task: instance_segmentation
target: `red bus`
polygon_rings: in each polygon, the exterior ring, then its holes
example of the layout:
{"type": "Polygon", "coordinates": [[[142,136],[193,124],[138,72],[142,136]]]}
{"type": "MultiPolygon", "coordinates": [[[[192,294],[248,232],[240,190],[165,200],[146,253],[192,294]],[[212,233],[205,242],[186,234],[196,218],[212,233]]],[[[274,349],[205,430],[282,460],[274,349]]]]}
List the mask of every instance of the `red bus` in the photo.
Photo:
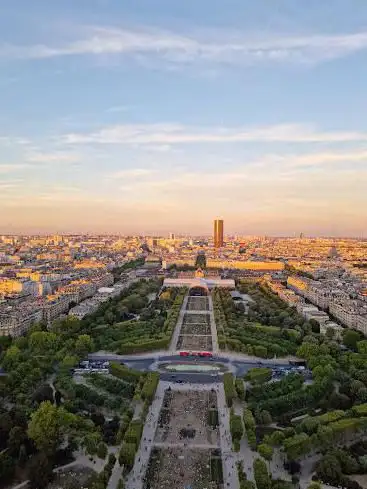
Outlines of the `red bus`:
{"type": "Polygon", "coordinates": [[[180,356],[184,356],[186,357],[190,356],[209,357],[213,357],[213,353],[212,352],[202,351],[180,351],[179,354],[180,356]]]}

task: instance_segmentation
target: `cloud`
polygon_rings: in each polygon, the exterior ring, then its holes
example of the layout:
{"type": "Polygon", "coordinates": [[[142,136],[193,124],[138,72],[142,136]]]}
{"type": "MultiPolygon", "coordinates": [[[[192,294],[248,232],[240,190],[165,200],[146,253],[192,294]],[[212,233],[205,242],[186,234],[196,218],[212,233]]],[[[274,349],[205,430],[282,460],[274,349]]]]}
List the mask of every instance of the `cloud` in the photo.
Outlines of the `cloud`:
{"type": "Polygon", "coordinates": [[[196,61],[206,61],[220,63],[240,64],[244,63],[273,62],[299,63],[316,62],[342,57],[354,52],[366,49],[367,45],[367,32],[349,33],[334,35],[312,34],[303,36],[283,35],[276,34],[269,36],[245,36],[241,33],[218,30],[212,33],[192,33],[180,35],[175,33],[149,28],[135,30],[121,29],[110,27],[89,27],[80,29],[84,34],[83,38],[55,46],[44,44],[18,46],[9,44],[0,44],[0,57],[6,58],[33,59],[41,59],[64,56],[119,54],[130,55],[142,60],[148,58],[157,58],[169,63],[190,63],[196,61]]]}
{"type": "Polygon", "coordinates": [[[122,170],[112,173],[112,174],[108,176],[113,179],[133,179],[147,176],[153,174],[154,172],[153,170],[144,168],[133,168],[131,169],[126,169],[122,170]]]}
{"type": "Polygon", "coordinates": [[[110,107],[105,111],[108,113],[118,113],[127,111],[131,107],[122,105],[120,106],[114,106],[110,107]]]}
{"type": "Polygon", "coordinates": [[[367,140],[367,134],[355,131],[325,132],[311,126],[296,124],[284,124],[252,128],[240,127],[210,127],[206,128],[185,126],[183,125],[166,123],[168,124],[132,124],[108,126],[91,133],[71,133],[62,137],[63,141],[70,144],[94,143],[99,144],[111,144],[164,145],[202,143],[226,143],[249,142],[296,142],[300,143],[319,142],[340,142],[363,141],[367,140]]]}
{"type": "Polygon", "coordinates": [[[73,163],[77,162],[82,158],[79,154],[68,152],[33,152],[28,154],[26,158],[27,161],[33,163],[59,163],[57,162],[64,163],[73,163]]]}
{"type": "Polygon", "coordinates": [[[12,172],[24,170],[24,169],[29,168],[29,165],[25,164],[0,164],[0,174],[5,174],[12,173],[12,172]]]}
{"type": "Polygon", "coordinates": [[[23,146],[27,146],[31,144],[31,141],[27,139],[20,137],[4,136],[0,137],[0,144],[6,146],[12,146],[16,145],[23,146]]]}

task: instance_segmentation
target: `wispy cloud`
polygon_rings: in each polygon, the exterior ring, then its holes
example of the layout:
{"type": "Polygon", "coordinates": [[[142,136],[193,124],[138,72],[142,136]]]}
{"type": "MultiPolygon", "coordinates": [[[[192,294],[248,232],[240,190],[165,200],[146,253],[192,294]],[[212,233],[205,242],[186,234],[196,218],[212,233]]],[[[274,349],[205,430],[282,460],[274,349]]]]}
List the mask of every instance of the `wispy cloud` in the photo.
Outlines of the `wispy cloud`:
{"type": "Polygon", "coordinates": [[[367,32],[351,33],[336,35],[317,35],[311,34],[307,36],[274,35],[245,37],[241,33],[217,31],[208,37],[208,33],[192,33],[180,35],[170,32],[147,28],[137,30],[119,29],[108,27],[90,27],[80,29],[84,34],[83,38],[67,43],[56,45],[41,44],[24,46],[5,44],[0,45],[0,56],[4,58],[27,58],[40,59],[67,56],[116,54],[133,55],[159,58],[167,62],[180,63],[188,63],[198,60],[232,64],[260,62],[266,61],[291,63],[318,62],[344,56],[367,48],[367,32]]]}
{"type": "Polygon", "coordinates": [[[73,163],[78,162],[81,158],[80,154],[75,153],[67,152],[33,152],[26,155],[26,160],[31,163],[40,163],[44,164],[51,163],[73,163]]]}
{"type": "Polygon", "coordinates": [[[116,105],[118,106],[113,106],[108,108],[106,111],[108,113],[118,113],[128,111],[130,107],[129,106],[121,105],[116,105]]]}
{"type": "Polygon", "coordinates": [[[285,124],[270,126],[250,128],[242,127],[210,127],[206,128],[185,126],[183,124],[137,124],[108,126],[91,133],[69,133],[62,138],[66,143],[73,144],[95,143],[100,144],[135,144],[164,145],[202,143],[225,143],[248,142],[296,142],[300,143],[319,142],[340,142],[363,141],[367,140],[367,134],[355,131],[325,132],[311,126],[295,124],[285,124]]]}
{"type": "Polygon", "coordinates": [[[153,174],[154,172],[153,170],[145,168],[134,168],[130,169],[126,169],[115,172],[107,176],[110,178],[115,179],[120,179],[124,178],[129,179],[134,179],[149,176],[153,174]]]}
{"type": "Polygon", "coordinates": [[[29,165],[25,164],[17,164],[13,163],[15,164],[0,164],[0,174],[6,174],[21,171],[27,168],[29,168],[29,165]]]}

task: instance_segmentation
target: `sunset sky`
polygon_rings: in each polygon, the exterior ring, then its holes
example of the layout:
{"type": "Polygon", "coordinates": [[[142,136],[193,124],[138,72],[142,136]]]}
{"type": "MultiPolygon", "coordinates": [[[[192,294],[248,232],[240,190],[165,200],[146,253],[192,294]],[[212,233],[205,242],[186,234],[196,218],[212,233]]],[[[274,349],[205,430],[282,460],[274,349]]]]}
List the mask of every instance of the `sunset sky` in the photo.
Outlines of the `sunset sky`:
{"type": "Polygon", "coordinates": [[[226,233],[281,235],[346,235],[367,237],[367,0],[300,1],[290,0],[31,0],[0,0],[0,233],[43,232],[201,233],[211,232],[214,217],[224,217],[226,233]]]}

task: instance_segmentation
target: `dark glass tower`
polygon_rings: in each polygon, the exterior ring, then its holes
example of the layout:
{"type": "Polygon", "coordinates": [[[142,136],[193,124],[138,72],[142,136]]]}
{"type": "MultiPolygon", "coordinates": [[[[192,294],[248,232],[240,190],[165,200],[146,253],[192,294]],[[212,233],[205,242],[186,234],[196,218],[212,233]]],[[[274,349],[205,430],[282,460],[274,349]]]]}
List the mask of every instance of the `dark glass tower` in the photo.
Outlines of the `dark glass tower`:
{"type": "Polygon", "coordinates": [[[223,239],[224,234],[223,233],[224,225],[224,221],[222,220],[215,220],[214,223],[214,244],[215,248],[218,248],[223,247],[224,242],[223,239]]]}

